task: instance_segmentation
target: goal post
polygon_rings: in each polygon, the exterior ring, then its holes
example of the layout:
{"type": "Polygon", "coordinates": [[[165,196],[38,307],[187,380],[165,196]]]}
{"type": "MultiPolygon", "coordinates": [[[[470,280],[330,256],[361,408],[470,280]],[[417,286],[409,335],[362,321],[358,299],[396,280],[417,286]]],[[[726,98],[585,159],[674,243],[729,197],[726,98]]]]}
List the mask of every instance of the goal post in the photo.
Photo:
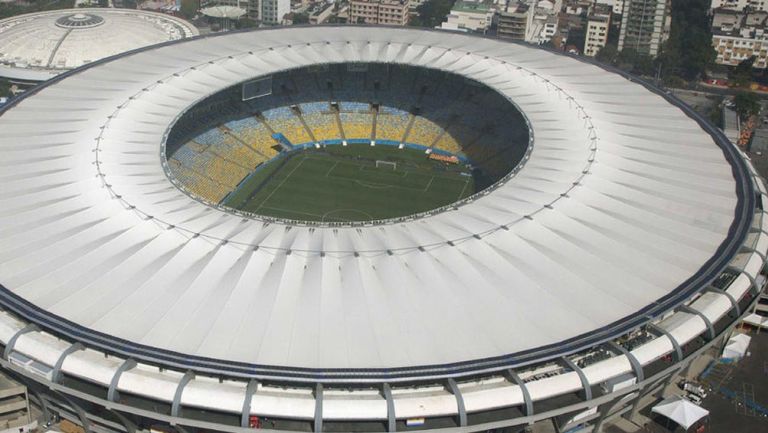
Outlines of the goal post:
{"type": "Polygon", "coordinates": [[[380,160],[376,160],[375,163],[376,168],[384,168],[393,170],[393,171],[397,169],[397,164],[396,162],[380,160]]]}

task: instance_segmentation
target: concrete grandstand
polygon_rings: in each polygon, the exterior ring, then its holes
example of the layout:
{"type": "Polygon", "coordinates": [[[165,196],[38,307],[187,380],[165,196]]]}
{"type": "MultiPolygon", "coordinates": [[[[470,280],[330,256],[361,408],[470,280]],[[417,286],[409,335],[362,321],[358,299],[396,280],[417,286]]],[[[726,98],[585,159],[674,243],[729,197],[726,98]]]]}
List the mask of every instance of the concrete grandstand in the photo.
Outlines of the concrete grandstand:
{"type": "MultiPolygon", "coordinates": [[[[234,86],[196,104],[177,121],[165,146],[171,175],[189,192],[203,201],[231,206],[233,196],[238,196],[253,175],[270,168],[284,144],[295,150],[354,144],[377,145],[385,148],[421,150],[424,155],[442,155],[467,165],[473,171],[471,194],[499,181],[517,165],[531,148],[529,125],[517,109],[498,93],[476,82],[470,84],[465,77],[427,69],[376,64],[356,64],[352,70],[345,65],[335,64],[319,70],[312,68],[294,70],[271,76],[271,94],[241,102],[241,85],[234,86]]],[[[397,185],[375,184],[361,194],[375,194],[397,185]]],[[[446,166],[438,164],[429,174],[431,187],[434,175],[450,173],[446,166]]],[[[393,192],[401,197],[420,184],[415,182],[393,192]]],[[[367,206],[361,213],[392,215],[374,206],[367,206]]],[[[409,175],[418,179],[412,163],[411,170],[398,171],[398,181],[409,175]]],[[[408,153],[379,151],[379,157],[399,157],[408,153]]],[[[456,196],[448,191],[444,206],[456,201],[456,196]]],[[[418,206],[411,211],[405,206],[404,216],[425,209],[418,206]]],[[[340,205],[354,208],[356,199],[340,205]]],[[[335,164],[350,165],[350,160],[340,159],[335,164]]],[[[380,206],[391,207],[398,196],[380,206]]],[[[295,194],[299,201],[311,198],[295,194]]],[[[333,186],[337,190],[344,187],[343,182],[333,186]]],[[[427,188],[428,196],[439,192],[427,188]]],[[[373,181],[353,178],[347,181],[373,181]]]]}
{"type": "MultiPolygon", "coordinates": [[[[246,432],[256,427],[276,431],[519,431],[545,422],[559,430],[602,431],[612,419],[637,413],[644,398],[658,392],[703,351],[724,339],[764,289],[768,226],[763,207],[768,193],[747,159],[721,133],[677,99],[636,78],[559,53],[492,39],[422,30],[349,26],[277,29],[209,36],[157,46],[89,65],[40,86],[0,111],[0,159],[5,166],[0,201],[0,363],[6,373],[29,386],[34,403],[93,432],[156,430],[246,432]],[[376,110],[356,92],[339,99],[338,110],[312,99],[258,110],[259,116],[242,117],[238,107],[224,123],[218,118],[198,132],[183,123],[184,116],[220,101],[231,101],[226,89],[296,70],[362,64],[389,64],[449,73],[493,90],[526,118],[520,155],[507,161],[494,184],[468,200],[420,214],[373,222],[333,222],[288,220],[243,212],[218,204],[219,191],[189,194],[179,182],[183,157],[175,154],[206,139],[223,140],[235,133],[262,147],[234,146],[228,158],[250,169],[279,152],[265,126],[279,123],[294,143],[314,143],[342,132],[376,141],[375,115],[392,116],[383,132],[395,140],[437,146],[451,120],[441,124],[393,103],[376,110]],[[424,119],[415,140],[397,135],[418,117],[424,119]],[[346,118],[334,127],[327,114],[346,118]]],[[[228,167],[218,173],[232,183],[246,168],[228,167]]],[[[460,140],[443,148],[452,155],[467,151],[460,140]]]]}

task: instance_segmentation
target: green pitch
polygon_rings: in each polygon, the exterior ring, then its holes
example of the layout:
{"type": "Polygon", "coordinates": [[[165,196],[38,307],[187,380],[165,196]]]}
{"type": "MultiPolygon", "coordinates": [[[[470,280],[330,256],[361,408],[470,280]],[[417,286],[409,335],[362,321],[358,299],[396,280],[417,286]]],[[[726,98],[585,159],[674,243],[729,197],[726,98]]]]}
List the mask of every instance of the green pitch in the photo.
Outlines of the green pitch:
{"type": "Polygon", "coordinates": [[[292,152],[273,161],[258,170],[222,203],[230,207],[262,215],[292,219],[332,222],[373,220],[405,216],[433,209],[454,202],[475,193],[474,181],[466,167],[429,160],[423,151],[380,145],[375,147],[359,144],[345,147],[338,145],[325,148],[292,152]],[[397,162],[397,167],[376,167],[376,160],[397,162]]]}

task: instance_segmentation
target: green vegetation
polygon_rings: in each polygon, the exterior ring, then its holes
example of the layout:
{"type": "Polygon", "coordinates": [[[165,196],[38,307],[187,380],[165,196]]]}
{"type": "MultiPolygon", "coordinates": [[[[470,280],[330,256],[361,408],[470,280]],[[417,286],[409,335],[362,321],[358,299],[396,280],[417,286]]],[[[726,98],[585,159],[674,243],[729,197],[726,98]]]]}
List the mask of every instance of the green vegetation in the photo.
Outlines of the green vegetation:
{"type": "Polygon", "coordinates": [[[722,105],[725,99],[721,96],[712,96],[707,98],[713,101],[707,110],[701,114],[706,114],[711,123],[719,128],[723,128],[722,109],[722,105]]]}
{"type": "Polygon", "coordinates": [[[10,3],[0,3],[0,19],[3,19],[22,14],[43,11],[61,9],[74,8],[74,0],[33,0],[27,4],[23,4],[14,2],[10,3]]]}
{"type": "Polygon", "coordinates": [[[634,48],[626,48],[619,52],[616,45],[608,44],[597,52],[595,58],[599,61],[616,66],[625,71],[642,76],[652,76],[655,72],[654,62],[652,57],[646,54],[638,53],[634,48]]]}
{"type": "Polygon", "coordinates": [[[710,0],[675,0],[672,4],[672,19],[670,36],[663,46],[658,59],[661,64],[663,77],[667,83],[674,84],[679,80],[694,81],[701,79],[707,68],[714,64],[716,53],[712,45],[709,16],[710,0]]]}
{"type": "Polygon", "coordinates": [[[604,63],[613,64],[616,60],[618,56],[618,50],[616,45],[611,44],[607,44],[599,50],[595,56],[596,59],[604,63]]]}
{"type": "Polygon", "coordinates": [[[257,28],[259,23],[255,20],[248,18],[243,17],[241,18],[235,22],[235,28],[240,29],[257,28]]]}
{"type": "Polygon", "coordinates": [[[752,81],[753,66],[757,56],[751,56],[743,60],[734,68],[729,71],[729,78],[732,84],[738,87],[747,87],[752,81]]]}
{"type": "Polygon", "coordinates": [[[619,52],[615,61],[619,67],[625,70],[641,76],[653,76],[655,71],[653,58],[649,55],[637,52],[634,48],[626,48],[619,52]]]}
{"type": "Polygon", "coordinates": [[[305,12],[303,13],[297,13],[293,14],[293,24],[308,24],[309,22],[309,14],[305,12]]]}
{"type": "Polygon", "coordinates": [[[410,18],[409,26],[420,27],[433,28],[440,25],[444,21],[446,16],[448,15],[456,0],[428,0],[416,8],[417,15],[410,18]]]}
{"type": "Polygon", "coordinates": [[[267,216],[314,221],[362,221],[405,216],[443,206],[475,193],[473,178],[464,166],[448,164],[428,159],[422,150],[408,149],[399,150],[395,147],[382,145],[374,147],[358,144],[345,147],[338,145],[325,148],[297,151],[271,162],[251,176],[235,193],[231,194],[223,204],[234,208],[267,216]],[[385,166],[376,167],[376,160],[396,162],[398,167],[385,166]]]}
{"type": "Polygon", "coordinates": [[[741,118],[745,119],[753,115],[759,114],[760,108],[760,104],[758,96],[755,93],[747,91],[740,91],[734,98],[735,109],[741,118]]]}
{"type": "Polygon", "coordinates": [[[10,91],[12,84],[8,81],[4,79],[0,79],[0,97],[7,97],[11,96],[11,92],[10,91]]]}
{"type": "Polygon", "coordinates": [[[672,20],[670,37],[664,44],[661,52],[656,59],[648,55],[640,53],[630,48],[626,48],[619,53],[616,46],[610,43],[600,50],[596,56],[597,60],[617,66],[624,70],[643,76],[654,76],[660,66],[662,79],[666,84],[676,86],[684,86],[686,81],[696,81],[702,78],[708,68],[712,66],[717,55],[711,44],[710,20],[708,15],[710,0],[677,0],[672,3],[672,20]]]}
{"type": "Polygon", "coordinates": [[[199,2],[196,0],[181,0],[180,11],[181,15],[186,19],[190,19],[194,18],[197,13],[199,2]]]}

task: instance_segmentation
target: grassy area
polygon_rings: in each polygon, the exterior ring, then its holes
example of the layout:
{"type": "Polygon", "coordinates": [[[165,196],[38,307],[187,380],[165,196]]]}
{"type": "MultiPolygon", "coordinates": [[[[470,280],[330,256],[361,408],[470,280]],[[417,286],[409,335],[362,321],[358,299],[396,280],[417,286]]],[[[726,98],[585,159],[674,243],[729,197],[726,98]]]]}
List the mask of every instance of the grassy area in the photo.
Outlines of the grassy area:
{"type": "Polygon", "coordinates": [[[271,162],[245,181],[223,204],[234,208],[267,216],[314,221],[360,221],[398,217],[425,211],[451,203],[475,192],[474,182],[466,167],[429,160],[422,150],[400,149],[390,146],[351,145],[346,147],[332,146],[322,150],[305,150],[296,152],[271,162]],[[396,162],[397,166],[376,167],[376,160],[396,162]]]}

